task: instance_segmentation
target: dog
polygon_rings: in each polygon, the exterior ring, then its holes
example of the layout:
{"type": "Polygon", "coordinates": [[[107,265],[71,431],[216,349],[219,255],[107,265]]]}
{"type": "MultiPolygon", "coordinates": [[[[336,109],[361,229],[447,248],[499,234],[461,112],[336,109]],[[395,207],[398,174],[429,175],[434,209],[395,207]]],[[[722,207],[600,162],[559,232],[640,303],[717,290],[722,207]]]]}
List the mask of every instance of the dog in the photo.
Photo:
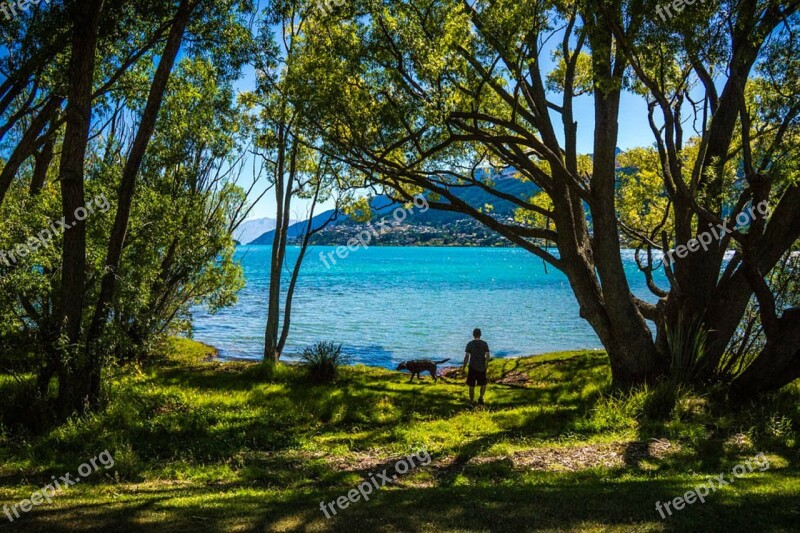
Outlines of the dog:
{"type": "Polygon", "coordinates": [[[398,371],[404,370],[408,370],[412,373],[409,382],[410,384],[412,382],[415,375],[420,379],[421,372],[428,371],[436,382],[437,378],[437,365],[444,363],[450,360],[449,358],[440,361],[422,360],[403,361],[399,364],[397,368],[398,371]]]}

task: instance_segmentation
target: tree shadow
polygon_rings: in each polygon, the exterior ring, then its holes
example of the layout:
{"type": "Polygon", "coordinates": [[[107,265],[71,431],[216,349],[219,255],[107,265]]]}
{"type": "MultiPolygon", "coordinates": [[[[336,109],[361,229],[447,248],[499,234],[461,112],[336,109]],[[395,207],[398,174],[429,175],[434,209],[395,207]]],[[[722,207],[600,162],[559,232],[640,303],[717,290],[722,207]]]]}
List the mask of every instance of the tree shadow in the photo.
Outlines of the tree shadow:
{"type": "Polygon", "coordinates": [[[481,486],[386,489],[377,492],[367,501],[348,502],[348,508],[338,510],[336,515],[326,519],[317,502],[329,502],[347,494],[347,490],[268,504],[264,531],[573,531],[627,528],[634,530],[701,531],[744,531],[757,522],[759,530],[792,530],[796,523],[797,494],[748,495],[734,500],[727,498],[709,499],[662,519],[655,507],[656,501],[667,501],[687,491],[685,484],[672,481],[629,481],[610,480],[604,475],[563,475],[557,480],[511,486],[507,483],[485,483],[481,486]]]}

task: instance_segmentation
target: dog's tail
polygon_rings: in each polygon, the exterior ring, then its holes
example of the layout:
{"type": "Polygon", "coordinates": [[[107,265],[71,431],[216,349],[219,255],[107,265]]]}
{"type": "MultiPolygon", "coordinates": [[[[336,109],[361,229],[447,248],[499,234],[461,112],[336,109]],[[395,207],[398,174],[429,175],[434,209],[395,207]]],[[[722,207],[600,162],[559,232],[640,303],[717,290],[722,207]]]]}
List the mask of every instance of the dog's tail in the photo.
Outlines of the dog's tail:
{"type": "Polygon", "coordinates": [[[447,358],[440,361],[435,361],[434,364],[441,364],[446,362],[450,360],[450,358],[447,358]]]}

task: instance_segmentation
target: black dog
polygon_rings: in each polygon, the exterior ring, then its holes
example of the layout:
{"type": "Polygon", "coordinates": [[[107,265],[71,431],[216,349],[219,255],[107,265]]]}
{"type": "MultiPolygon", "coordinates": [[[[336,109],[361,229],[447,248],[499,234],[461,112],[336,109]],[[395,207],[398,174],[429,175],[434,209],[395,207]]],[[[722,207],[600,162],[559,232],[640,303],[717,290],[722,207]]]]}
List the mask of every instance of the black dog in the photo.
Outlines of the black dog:
{"type": "Polygon", "coordinates": [[[397,370],[409,370],[411,373],[411,377],[408,383],[412,382],[415,375],[420,379],[420,373],[424,371],[428,371],[436,382],[437,378],[437,365],[449,361],[449,358],[440,361],[422,360],[415,360],[402,362],[398,365],[397,370]]]}

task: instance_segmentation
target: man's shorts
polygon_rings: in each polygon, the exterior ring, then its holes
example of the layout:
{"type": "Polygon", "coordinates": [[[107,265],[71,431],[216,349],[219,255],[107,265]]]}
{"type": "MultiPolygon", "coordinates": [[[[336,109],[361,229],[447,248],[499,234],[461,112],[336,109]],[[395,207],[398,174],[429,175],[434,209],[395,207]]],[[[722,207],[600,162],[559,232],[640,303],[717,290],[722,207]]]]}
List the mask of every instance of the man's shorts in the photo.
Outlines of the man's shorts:
{"type": "Polygon", "coordinates": [[[474,387],[476,384],[484,387],[487,383],[486,372],[482,372],[474,370],[471,368],[468,369],[467,383],[470,387],[474,387]]]}

